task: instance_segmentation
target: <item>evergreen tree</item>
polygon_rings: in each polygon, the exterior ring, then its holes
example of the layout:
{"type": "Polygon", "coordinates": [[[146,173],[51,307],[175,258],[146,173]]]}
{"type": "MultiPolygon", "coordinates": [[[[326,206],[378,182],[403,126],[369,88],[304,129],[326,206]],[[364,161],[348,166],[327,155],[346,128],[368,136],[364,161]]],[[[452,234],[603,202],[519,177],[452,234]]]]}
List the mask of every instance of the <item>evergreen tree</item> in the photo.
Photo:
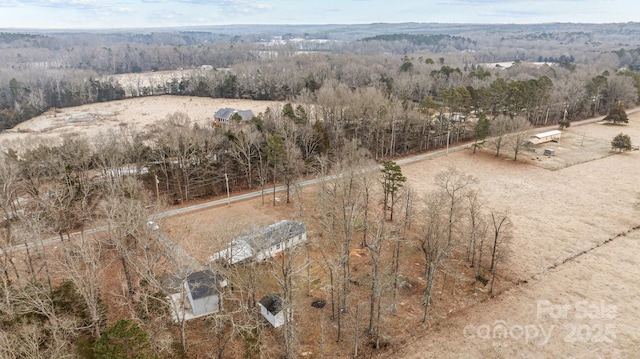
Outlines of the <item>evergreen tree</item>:
{"type": "Polygon", "coordinates": [[[110,359],[133,358],[137,359],[158,358],[152,352],[147,333],[136,323],[128,319],[119,319],[114,325],[106,329],[95,343],[94,350],[95,359],[110,359]]]}
{"type": "Polygon", "coordinates": [[[615,124],[620,123],[628,123],[628,118],[626,113],[624,104],[622,102],[618,102],[610,108],[609,113],[603,120],[605,121],[612,122],[615,124]]]}
{"type": "Polygon", "coordinates": [[[400,166],[394,161],[385,161],[381,170],[383,176],[382,181],[384,195],[383,210],[386,218],[386,212],[388,208],[390,211],[390,220],[393,221],[393,209],[395,202],[395,195],[404,185],[407,179],[402,173],[400,166]]]}
{"type": "Polygon", "coordinates": [[[474,134],[473,153],[475,154],[477,149],[481,148],[484,145],[486,136],[489,134],[490,124],[489,120],[484,113],[480,113],[478,121],[474,128],[474,134]]]}
{"type": "Polygon", "coordinates": [[[632,148],[632,144],[630,136],[622,133],[617,134],[611,142],[611,144],[612,148],[618,150],[618,152],[626,151],[630,151],[632,148]]]}

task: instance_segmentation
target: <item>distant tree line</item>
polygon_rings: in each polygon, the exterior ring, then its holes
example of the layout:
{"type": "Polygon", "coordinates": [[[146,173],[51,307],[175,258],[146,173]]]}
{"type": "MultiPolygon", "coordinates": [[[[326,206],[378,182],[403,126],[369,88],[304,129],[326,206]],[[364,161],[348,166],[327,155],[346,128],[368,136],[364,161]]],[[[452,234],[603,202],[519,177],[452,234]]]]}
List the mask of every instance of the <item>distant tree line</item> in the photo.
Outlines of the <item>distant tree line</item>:
{"type": "MultiPolygon", "coordinates": [[[[630,107],[638,102],[639,74],[633,70],[638,68],[640,50],[623,48],[606,52],[582,52],[576,57],[558,50],[541,49],[538,38],[513,38],[532,49],[518,47],[475,49],[471,52],[441,49],[427,50],[419,46],[460,41],[473,45],[475,39],[448,35],[404,34],[383,35],[365,38],[378,40],[335,43],[332,52],[299,53],[294,45],[265,46],[261,43],[236,42],[227,36],[190,32],[173,34],[69,34],[65,36],[2,33],[0,61],[4,66],[0,68],[0,129],[5,129],[53,108],[59,108],[139,96],[170,94],[175,95],[291,101],[306,93],[313,95],[329,81],[338,81],[353,90],[365,87],[375,87],[409,107],[418,105],[426,96],[439,102],[449,89],[467,88],[474,102],[484,101],[486,90],[494,91],[494,101],[500,98],[505,102],[503,109],[526,111],[533,124],[540,124],[540,111],[545,110],[545,123],[555,123],[560,117],[574,119],[607,112],[610,106],[618,100],[630,107]],[[517,58],[516,65],[507,69],[483,67],[480,62],[517,58]],[[168,79],[158,80],[149,75],[149,71],[176,70],[181,72],[168,79]],[[560,65],[530,66],[523,62],[527,58],[552,60],[560,65]],[[190,43],[208,36],[216,37],[216,41],[209,43],[190,43]],[[505,86],[511,87],[510,95],[499,89],[505,86]],[[189,41],[178,42],[179,37],[188,37],[189,41]],[[402,57],[382,53],[401,53],[402,57]],[[444,56],[436,51],[451,51],[444,56]],[[126,80],[116,74],[128,74],[126,80]],[[70,39],[77,41],[70,47],[70,39]]],[[[471,107],[477,111],[482,106],[472,102],[471,107]]]]}
{"type": "Polygon", "coordinates": [[[425,50],[430,50],[434,52],[438,52],[448,46],[451,46],[458,50],[464,50],[469,49],[470,45],[476,45],[477,42],[469,38],[459,36],[455,36],[440,34],[435,35],[415,34],[388,34],[362,38],[362,41],[368,42],[371,41],[385,41],[389,42],[400,41],[405,41],[415,45],[421,46],[425,50]]]}

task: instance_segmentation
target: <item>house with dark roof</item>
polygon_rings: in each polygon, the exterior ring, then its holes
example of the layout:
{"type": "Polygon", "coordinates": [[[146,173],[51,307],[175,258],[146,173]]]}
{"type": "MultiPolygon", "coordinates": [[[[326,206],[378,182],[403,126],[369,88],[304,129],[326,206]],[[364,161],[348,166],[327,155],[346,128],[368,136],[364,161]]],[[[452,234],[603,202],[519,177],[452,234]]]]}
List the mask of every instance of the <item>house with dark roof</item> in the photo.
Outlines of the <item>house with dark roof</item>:
{"type": "Polygon", "coordinates": [[[283,310],[283,301],[281,297],[277,294],[268,294],[263,297],[259,300],[258,305],[260,307],[261,313],[269,322],[275,329],[285,323],[285,310],[283,310]]]}
{"type": "Polygon", "coordinates": [[[200,271],[194,272],[189,275],[183,280],[181,292],[173,294],[169,296],[174,311],[173,316],[175,321],[179,321],[183,319],[188,320],[200,317],[223,310],[222,290],[228,283],[210,269],[200,271]]]}
{"type": "Polygon", "coordinates": [[[250,121],[255,116],[251,110],[237,110],[230,108],[220,108],[214,115],[214,120],[215,122],[227,124],[232,122],[232,117],[236,114],[240,116],[242,122],[250,121]]]}
{"type": "Polygon", "coordinates": [[[260,260],[264,260],[281,252],[287,248],[291,248],[301,243],[306,242],[306,229],[301,223],[288,220],[283,220],[276,223],[244,235],[235,239],[223,250],[215,254],[209,258],[211,262],[222,260],[226,261],[228,265],[238,263],[248,259],[260,260]]]}

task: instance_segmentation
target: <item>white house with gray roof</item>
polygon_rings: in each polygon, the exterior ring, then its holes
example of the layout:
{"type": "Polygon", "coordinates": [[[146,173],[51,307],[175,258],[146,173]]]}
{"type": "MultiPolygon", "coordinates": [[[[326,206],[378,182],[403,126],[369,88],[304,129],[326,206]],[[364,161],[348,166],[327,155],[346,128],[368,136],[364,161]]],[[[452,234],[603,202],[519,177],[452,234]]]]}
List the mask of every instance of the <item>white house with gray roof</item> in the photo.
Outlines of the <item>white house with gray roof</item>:
{"type": "Polygon", "coordinates": [[[287,220],[283,220],[276,223],[236,238],[223,250],[210,257],[211,262],[222,260],[231,265],[248,259],[263,260],[283,251],[284,249],[293,247],[300,243],[306,242],[306,230],[302,224],[298,222],[287,220]]]}
{"type": "Polygon", "coordinates": [[[227,124],[232,122],[232,117],[237,113],[241,118],[243,123],[250,120],[255,116],[251,110],[237,110],[230,108],[220,108],[214,115],[214,120],[215,122],[227,124]]]}

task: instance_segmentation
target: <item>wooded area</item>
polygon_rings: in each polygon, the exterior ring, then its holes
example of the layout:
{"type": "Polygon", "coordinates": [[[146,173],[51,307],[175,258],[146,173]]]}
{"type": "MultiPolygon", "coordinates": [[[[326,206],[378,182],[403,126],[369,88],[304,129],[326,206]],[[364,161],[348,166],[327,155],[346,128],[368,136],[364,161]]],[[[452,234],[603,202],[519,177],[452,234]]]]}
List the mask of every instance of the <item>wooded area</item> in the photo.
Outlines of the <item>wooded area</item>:
{"type": "Polygon", "coordinates": [[[137,34],[121,33],[20,34],[2,33],[0,37],[0,63],[0,128],[7,128],[52,108],[66,107],[133,96],[167,94],[294,101],[297,97],[308,94],[312,97],[321,87],[336,87],[330,82],[335,81],[352,90],[373,86],[410,108],[427,97],[446,103],[440,90],[468,88],[470,99],[463,98],[457,106],[478,109],[488,102],[505,103],[498,110],[527,111],[528,118],[542,117],[554,122],[567,110],[569,120],[597,113],[604,114],[615,101],[623,101],[628,107],[637,101],[639,49],[635,42],[640,31],[635,23],[621,25],[583,25],[578,32],[573,26],[558,24],[556,32],[551,29],[541,32],[532,24],[531,33],[514,35],[508,26],[477,26],[466,29],[452,27],[437,35],[421,34],[390,34],[358,39],[358,27],[345,32],[349,40],[334,40],[335,33],[288,33],[284,39],[300,36],[302,41],[276,44],[256,39],[253,35],[231,36],[218,33],[192,32],[137,34]],[[119,81],[114,75],[156,71],[200,68],[203,64],[208,71],[186,71],[166,81],[145,84],[119,81]],[[508,68],[478,67],[481,63],[516,61],[516,66],[508,68]],[[320,51],[303,50],[318,37],[328,47],[320,51]],[[526,61],[547,61],[548,65],[527,66],[526,61]],[[532,80],[543,83],[525,85],[532,80]],[[449,46],[461,42],[464,46],[449,46]]]}

